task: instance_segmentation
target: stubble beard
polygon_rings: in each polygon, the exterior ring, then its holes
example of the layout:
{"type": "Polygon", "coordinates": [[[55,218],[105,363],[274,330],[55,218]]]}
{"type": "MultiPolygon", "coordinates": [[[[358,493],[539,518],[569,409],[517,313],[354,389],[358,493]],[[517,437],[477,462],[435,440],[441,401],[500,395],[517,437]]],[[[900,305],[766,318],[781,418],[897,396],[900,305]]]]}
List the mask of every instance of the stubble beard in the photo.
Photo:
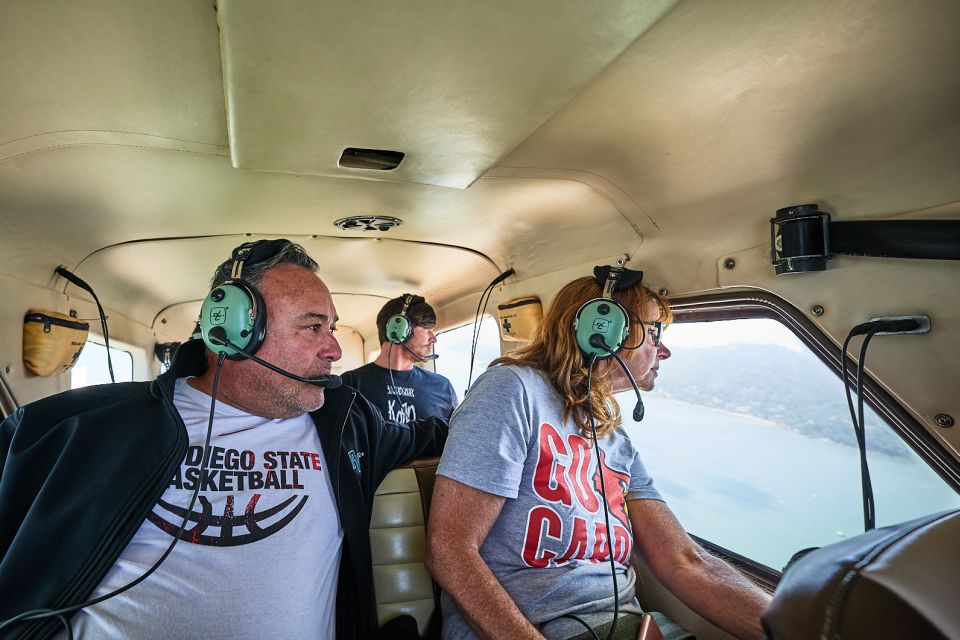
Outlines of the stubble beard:
{"type": "Polygon", "coordinates": [[[293,418],[319,409],[324,403],[325,398],[323,389],[287,378],[273,372],[263,371],[263,375],[250,380],[245,392],[254,396],[250,412],[273,419],[293,418]]]}
{"type": "Polygon", "coordinates": [[[289,380],[290,384],[272,388],[270,394],[273,405],[279,412],[283,411],[285,417],[294,417],[315,411],[322,407],[325,399],[324,390],[308,384],[289,380]]]}

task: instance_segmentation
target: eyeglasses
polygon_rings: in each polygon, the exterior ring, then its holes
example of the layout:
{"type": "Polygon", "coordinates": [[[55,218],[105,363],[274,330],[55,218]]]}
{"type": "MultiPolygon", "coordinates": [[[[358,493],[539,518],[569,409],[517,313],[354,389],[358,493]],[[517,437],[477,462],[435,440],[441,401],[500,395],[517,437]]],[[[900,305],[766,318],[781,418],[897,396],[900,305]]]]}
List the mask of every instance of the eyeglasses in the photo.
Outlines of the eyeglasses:
{"type": "Polygon", "coordinates": [[[646,323],[646,335],[652,340],[652,344],[656,347],[659,347],[663,333],[666,327],[661,321],[655,321],[646,323]]]}
{"type": "Polygon", "coordinates": [[[642,333],[640,342],[636,345],[630,346],[625,345],[623,348],[630,349],[636,349],[640,348],[648,336],[654,347],[659,347],[663,333],[666,329],[667,325],[660,321],[655,321],[645,322],[634,316],[631,324],[640,325],[642,333]]]}

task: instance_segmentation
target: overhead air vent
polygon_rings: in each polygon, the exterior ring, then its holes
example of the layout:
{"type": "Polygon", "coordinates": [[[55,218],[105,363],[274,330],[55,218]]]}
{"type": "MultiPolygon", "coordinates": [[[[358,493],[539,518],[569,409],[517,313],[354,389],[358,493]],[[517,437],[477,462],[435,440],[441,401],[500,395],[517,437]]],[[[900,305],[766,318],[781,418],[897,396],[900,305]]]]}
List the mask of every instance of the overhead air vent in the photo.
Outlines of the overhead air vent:
{"type": "Polygon", "coordinates": [[[335,225],[344,230],[380,231],[384,232],[401,225],[403,221],[398,218],[387,216],[352,216],[335,221],[335,225]]]}
{"type": "Polygon", "coordinates": [[[397,169],[406,154],[400,152],[387,150],[352,148],[345,148],[339,160],[339,167],[383,171],[397,169]]]}

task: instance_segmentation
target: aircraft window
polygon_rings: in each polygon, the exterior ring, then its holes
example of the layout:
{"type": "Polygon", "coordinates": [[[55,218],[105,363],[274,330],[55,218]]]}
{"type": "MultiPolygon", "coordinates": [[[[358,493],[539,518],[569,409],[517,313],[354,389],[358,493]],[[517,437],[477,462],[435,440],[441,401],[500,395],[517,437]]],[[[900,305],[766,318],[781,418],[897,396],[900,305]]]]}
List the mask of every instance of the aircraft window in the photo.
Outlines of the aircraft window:
{"type": "MultiPolygon", "coordinates": [[[[435,350],[439,357],[435,362],[436,372],[445,376],[451,381],[460,401],[464,396],[468,385],[471,351],[471,342],[473,337],[474,323],[441,332],[437,336],[435,350]]],[[[490,362],[501,355],[498,325],[496,319],[489,315],[484,315],[480,323],[479,333],[472,377],[474,381],[486,369],[490,362]]]]}
{"type": "MultiPolygon", "coordinates": [[[[662,337],[673,356],[661,364],[654,391],[644,394],[646,417],[640,424],[629,419],[635,399],[633,391],[617,394],[625,419],[625,427],[665,499],[691,534],[775,569],[781,569],[793,553],[803,548],[826,545],[863,532],[859,458],[840,379],[799,339],[779,321],[767,318],[675,323],[662,337]]],[[[960,507],[960,497],[869,407],[866,419],[868,457],[875,495],[878,528],[944,509],[960,507]]]]}
{"type": "MultiPolygon", "coordinates": [[[[86,343],[77,362],[70,371],[71,385],[72,389],[111,382],[106,357],[107,351],[102,342],[90,339],[86,343]]],[[[116,382],[129,382],[134,380],[134,374],[133,355],[130,351],[110,346],[110,353],[116,382]]],[[[111,339],[111,346],[116,342],[111,339]]]]}
{"type": "Polygon", "coordinates": [[[0,419],[4,419],[16,410],[20,406],[12,390],[4,378],[2,373],[0,373],[0,419]]]}

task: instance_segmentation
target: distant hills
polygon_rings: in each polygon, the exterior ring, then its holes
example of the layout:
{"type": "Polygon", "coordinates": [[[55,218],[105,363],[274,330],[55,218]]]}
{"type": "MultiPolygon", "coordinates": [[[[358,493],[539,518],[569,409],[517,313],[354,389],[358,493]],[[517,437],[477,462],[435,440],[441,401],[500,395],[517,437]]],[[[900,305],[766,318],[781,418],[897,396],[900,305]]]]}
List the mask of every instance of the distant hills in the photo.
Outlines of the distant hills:
{"type": "MultiPolygon", "coordinates": [[[[766,419],[811,437],[822,438],[856,448],[856,441],[841,381],[811,353],[799,352],[775,345],[736,344],[724,346],[680,349],[662,364],[654,393],[685,402],[766,419]]],[[[907,456],[907,445],[867,407],[866,412],[866,437],[868,450],[895,456],[907,456]]]]}

